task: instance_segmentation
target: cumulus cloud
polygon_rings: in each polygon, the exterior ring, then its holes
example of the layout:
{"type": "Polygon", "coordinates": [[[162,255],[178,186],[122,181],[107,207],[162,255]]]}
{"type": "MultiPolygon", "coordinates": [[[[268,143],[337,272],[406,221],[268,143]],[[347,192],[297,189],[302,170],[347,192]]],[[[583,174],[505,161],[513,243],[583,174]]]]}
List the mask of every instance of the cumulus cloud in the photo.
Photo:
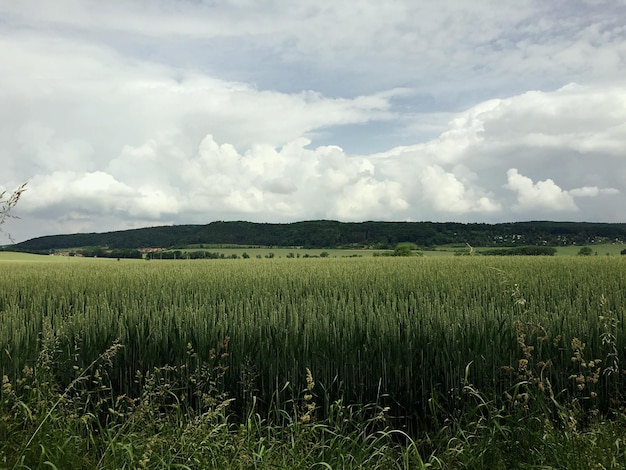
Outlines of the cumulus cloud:
{"type": "Polygon", "coordinates": [[[552,179],[548,179],[534,183],[531,179],[520,174],[517,169],[513,168],[507,172],[507,177],[508,181],[506,187],[517,193],[517,208],[526,210],[529,209],[548,209],[554,211],[568,211],[577,210],[572,195],[568,192],[561,189],[552,179]]]}
{"type": "Polygon", "coordinates": [[[574,0],[563,6],[528,0],[509,7],[493,0],[472,3],[444,0],[436,8],[411,1],[343,3],[329,0],[293,2],[150,2],[60,0],[53,5],[40,0],[1,3],[0,46],[0,157],[3,188],[30,182],[18,209],[23,219],[11,221],[17,239],[57,232],[108,230],[169,223],[194,223],[238,219],[277,222],[319,218],[338,219],[504,221],[537,218],[624,221],[620,199],[626,188],[626,82],[626,30],[620,22],[626,7],[615,2],[574,0]]]}
{"type": "MultiPolygon", "coordinates": [[[[53,125],[27,125],[5,142],[35,162],[40,161],[21,210],[34,216],[53,219],[60,226],[101,229],[103,220],[117,219],[117,228],[131,226],[139,221],[154,223],[203,223],[218,219],[242,219],[260,221],[287,221],[318,218],[346,220],[509,220],[511,215],[560,218],[581,212],[577,199],[604,200],[603,205],[616,208],[625,180],[619,176],[619,158],[606,143],[606,123],[617,122],[626,113],[617,99],[602,99],[603,113],[596,110],[571,118],[572,101],[591,110],[598,103],[595,89],[575,86],[549,93],[527,93],[507,99],[487,101],[454,116],[440,136],[430,142],[397,148],[377,154],[351,155],[338,146],[311,146],[311,139],[301,137],[278,146],[260,142],[241,149],[208,133],[194,146],[189,145],[190,133],[181,127],[172,132],[153,132],[151,137],[141,143],[122,145],[115,155],[101,155],[93,143],[85,154],[87,163],[43,158],[52,148],[76,148],[76,138],[63,139],[53,125]],[[548,120],[543,127],[539,122],[561,105],[562,126],[548,120]],[[589,141],[567,139],[577,125],[585,128],[589,141]],[[552,136],[552,140],[527,138],[532,134],[552,136]],[[591,184],[597,180],[606,184],[591,184]]],[[[614,86],[612,93],[619,99],[626,91],[614,86]]],[[[615,131],[611,138],[626,141],[626,135],[615,131]]]]}
{"type": "Polygon", "coordinates": [[[575,202],[574,198],[585,197],[590,198],[602,195],[617,195],[621,192],[614,188],[585,187],[568,190],[562,190],[551,178],[535,183],[529,178],[519,173],[517,169],[512,168],[507,171],[507,182],[506,187],[517,194],[517,202],[513,209],[524,211],[534,210],[535,209],[546,210],[556,213],[563,211],[578,211],[579,209],[575,202]]]}
{"type": "MultiPolygon", "coordinates": [[[[599,199],[615,205],[624,181],[612,167],[617,158],[603,142],[607,120],[618,120],[624,110],[614,104],[617,100],[605,100],[603,106],[608,117],[599,123],[600,111],[575,119],[587,122],[586,131],[597,148],[590,148],[589,142],[567,140],[573,125],[568,123],[570,106],[564,106],[564,126],[541,126],[535,121],[564,99],[562,90],[551,93],[533,93],[483,103],[452,118],[448,128],[432,141],[369,155],[350,155],[338,146],[311,146],[311,139],[297,138],[279,147],[261,142],[239,150],[232,143],[218,141],[211,133],[204,136],[195,147],[189,146],[189,134],[182,130],[153,133],[153,137],[135,145],[124,144],[114,156],[99,155],[94,144],[86,154],[88,163],[76,162],[76,169],[67,169],[68,160],[41,161],[20,209],[34,216],[54,220],[55,225],[101,231],[102,222],[118,219],[116,229],[139,223],[203,223],[217,219],[241,219],[261,221],[286,221],[319,218],[346,220],[509,220],[512,213],[559,218],[579,212],[578,198],[599,199]],[[527,138],[531,131],[554,136],[553,143],[527,138]],[[544,172],[552,167],[551,158],[563,165],[557,179],[544,172]],[[616,185],[588,185],[595,179],[607,182],[617,173],[616,185]],[[526,127],[500,126],[501,121],[526,123],[526,127]],[[533,181],[527,172],[545,176],[533,181]],[[521,162],[526,170],[510,167],[521,162]],[[544,154],[540,160],[531,158],[538,152],[544,154]],[[559,181],[564,180],[571,189],[564,189],[559,181]]],[[[77,143],[59,137],[54,127],[26,125],[7,142],[35,161],[56,146],[71,148],[77,143]]],[[[565,94],[579,104],[595,104],[594,91],[581,87],[568,87],[565,94]]],[[[617,87],[612,90],[618,97],[623,91],[617,87]]]]}
{"type": "Polygon", "coordinates": [[[444,171],[439,165],[428,166],[421,174],[420,176],[425,202],[433,204],[434,209],[441,212],[455,213],[460,214],[471,212],[492,212],[497,211],[501,208],[499,204],[490,200],[487,196],[475,194],[473,189],[468,190],[464,184],[453,173],[444,171]]]}

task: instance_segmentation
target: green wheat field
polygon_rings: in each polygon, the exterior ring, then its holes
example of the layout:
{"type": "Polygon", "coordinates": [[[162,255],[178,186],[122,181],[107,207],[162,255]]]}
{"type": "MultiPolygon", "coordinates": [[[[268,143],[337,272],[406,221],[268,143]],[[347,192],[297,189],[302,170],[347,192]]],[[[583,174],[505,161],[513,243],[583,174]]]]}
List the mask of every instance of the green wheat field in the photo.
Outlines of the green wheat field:
{"type": "MultiPolygon", "coordinates": [[[[233,436],[256,421],[262,429],[282,429],[315,421],[319,427],[337,419],[338,408],[350,423],[370,423],[384,415],[371,430],[386,433],[389,448],[403,448],[387,460],[397,468],[460,468],[472,464],[450,451],[449,444],[459,430],[475,429],[476,423],[491,423],[484,429],[511,428],[508,418],[530,416],[540,425],[567,429],[569,418],[578,421],[572,432],[583,433],[582,426],[595,416],[616,417],[624,405],[626,335],[624,319],[626,300],[626,257],[454,257],[201,260],[194,261],[51,259],[31,263],[32,255],[16,255],[0,262],[0,372],[3,377],[2,406],[0,468],[33,468],[77,452],[85,466],[114,467],[126,461],[131,469],[155,457],[145,453],[150,439],[135,439],[135,457],[115,448],[126,432],[140,433],[121,418],[135,413],[147,390],[161,390],[151,423],[156,423],[174,409],[180,428],[187,425],[182,411],[198,416],[224,408],[222,422],[233,436]],[[54,416],[69,408],[74,420],[90,422],[99,439],[112,429],[119,433],[101,449],[96,441],[45,453],[44,431],[54,435],[54,416]],[[444,429],[452,433],[443,447],[429,438],[444,429]],[[49,401],[34,393],[35,385],[48,387],[55,398],[49,401]],[[10,444],[9,435],[21,431],[21,441],[10,444]],[[474,414],[469,419],[458,414],[462,409],[474,414]],[[195,392],[203,384],[204,402],[195,392]],[[503,420],[490,421],[499,412],[503,420]]],[[[249,450],[250,460],[231,460],[233,468],[274,468],[281,465],[308,467],[331,458],[322,454],[304,462],[256,460],[249,450]]],[[[219,460],[177,460],[169,454],[152,467],[211,468],[219,460]]],[[[511,465],[500,443],[501,465],[511,465]]],[[[70,432],[75,439],[87,432],[84,428],[70,432]]],[[[350,468],[334,461],[329,468],[350,468]]]]}

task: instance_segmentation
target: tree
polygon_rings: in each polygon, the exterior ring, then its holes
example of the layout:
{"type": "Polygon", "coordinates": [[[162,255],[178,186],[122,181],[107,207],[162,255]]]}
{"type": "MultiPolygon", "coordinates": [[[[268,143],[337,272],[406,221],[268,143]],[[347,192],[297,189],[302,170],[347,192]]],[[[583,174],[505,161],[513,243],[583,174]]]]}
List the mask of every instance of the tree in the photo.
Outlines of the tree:
{"type": "Polygon", "coordinates": [[[580,256],[589,256],[593,254],[593,250],[589,247],[581,247],[577,254],[580,256]]]}
{"type": "MultiPolygon", "coordinates": [[[[2,227],[8,218],[18,218],[11,214],[12,209],[16,206],[22,194],[26,189],[26,182],[19,187],[9,196],[7,196],[7,190],[0,192],[0,202],[1,206],[0,213],[0,232],[2,232],[2,227]]],[[[13,242],[11,235],[7,233],[7,237],[13,242]]]]}
{"type": "Polygon", "coordinates": [[[394,250],[393,256],[410,256],[412,255],[411,246],[410,246],[406,244],[398,244],[394,250]]]}

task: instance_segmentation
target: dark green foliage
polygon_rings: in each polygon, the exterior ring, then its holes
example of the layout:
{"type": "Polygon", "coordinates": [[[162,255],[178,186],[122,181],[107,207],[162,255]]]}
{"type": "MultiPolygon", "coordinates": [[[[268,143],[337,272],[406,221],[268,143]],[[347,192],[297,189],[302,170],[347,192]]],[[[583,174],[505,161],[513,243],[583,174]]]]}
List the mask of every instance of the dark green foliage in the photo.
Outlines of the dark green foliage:
{"type": "Polygon", "coordinates": [[[346,223],[322,220],[280,224],[241,222],[214,222],[207,225],[185,225],[144,228],[116,232],[45,236],[26,241],[12,246],[13,250],[45,252],[52,250],[91,246],[106,247],[110,249],[134,249],[150,247],[168,248],[204,244],[230,244],[260,246],[299,246],[307,248],[360,247],[370,247],[380,249],[393,249],[398,243],[409,242],[424,247],[448,244],[469,244],[473,246],[494,246],[511,247],[520,245],[561,246],[607,241],[626,240],[626,224],[579,223],[569,222],[527,222],[500,224],[476,224],[417,222],[374,222],[346,223]]]}
{"type": "Polygon", "coordinates": [[[117,249],[107,250],[100,248],[89,249],[77,250],[75,253],[71,251],[70,255],[74,255],[79,254],[85,257],[117,258],[134,259],[141,259],[143,255],[139,250],[135,249],[117,249]]]}
{"type": "Polygon", "coordinates": [[[519,247],[502,249],[485,250],[480,253],[483,255],[492,256],[496,255],[497,256],[554,256],[557,252],[556,248],[547,246],[523,246],[519,247]]]}
{"type": "MultiPolygon", "coordinates": [[[[175,251],[158,251],[146,253],[146,259],[157,259],[170,260],[177,259],[181,260],[196,259],[227,259],[226,255],[218,252],[212,252],[203,250],[187,251],[173,250],[175,251]]],[[[227,258],[236,258],[238,256],[234,254],[227,258]]]]}
{"type": "Polygon", "coordinates": [[[411,256],[412,254],[411,246],[407,244],[398,244],[395,248],[393,254],[395,256],[411,256]]]}

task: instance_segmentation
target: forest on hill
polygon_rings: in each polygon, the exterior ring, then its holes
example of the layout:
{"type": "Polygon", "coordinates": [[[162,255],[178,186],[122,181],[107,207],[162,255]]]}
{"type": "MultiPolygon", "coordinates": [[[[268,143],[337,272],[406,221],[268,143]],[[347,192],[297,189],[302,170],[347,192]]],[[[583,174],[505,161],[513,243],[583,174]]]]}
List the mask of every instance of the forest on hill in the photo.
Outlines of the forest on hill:
{"type": "Polygon", "coordinates": [[[424,248],[450,244],[467,244],[486,247],[531,245],[540,246],[560,246],[594,244],[611,242],[620,243],[626,241],[626,223],[593,223],[540,221],[492,224],[478,223],[390,222],[341,222],[324,220],[279,224],[236,221],[218,221],[203,225],[181,225],[152,227],[102,233],[84,233],[42,236],[9,246],[11,250],[41,252],[82,247],[105,247],[109,249],[136,249],[149,247],[174,248],[192,245],[236,245],[313,248],[368,247],[380,249],[391,248],[402,242],[410,242],[424,248]]]}

